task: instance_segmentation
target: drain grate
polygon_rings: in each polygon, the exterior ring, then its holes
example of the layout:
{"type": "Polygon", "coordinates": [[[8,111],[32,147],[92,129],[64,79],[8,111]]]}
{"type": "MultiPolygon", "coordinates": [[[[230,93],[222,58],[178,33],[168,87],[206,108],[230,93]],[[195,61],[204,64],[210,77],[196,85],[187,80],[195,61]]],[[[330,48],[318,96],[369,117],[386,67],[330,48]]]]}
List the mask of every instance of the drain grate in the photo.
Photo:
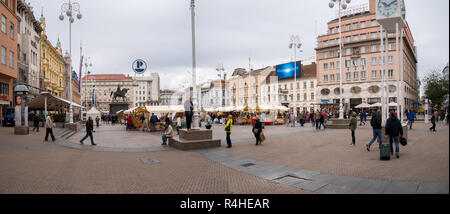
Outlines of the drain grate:
{"type": "Polygon", "coordinates": [[[161,161],[157,159],[140,159],[143,164],[147,164],[158,163],[161,161]]]}
{"type": "Polygon", "coordinates": [[[247,167],[255,165],[254,163],[244,163],[246,164],[243,164],[240,166],[247,167]]]}

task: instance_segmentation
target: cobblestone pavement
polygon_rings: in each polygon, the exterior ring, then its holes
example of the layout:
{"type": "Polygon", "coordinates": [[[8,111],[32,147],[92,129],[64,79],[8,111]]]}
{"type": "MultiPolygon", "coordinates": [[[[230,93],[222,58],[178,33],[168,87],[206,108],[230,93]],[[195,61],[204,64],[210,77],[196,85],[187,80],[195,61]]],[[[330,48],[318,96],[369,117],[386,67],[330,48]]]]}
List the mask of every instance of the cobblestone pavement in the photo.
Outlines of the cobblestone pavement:
{"type": "Polygon", "coordinates": [[[185,152],[175,150],[159,152],[139,153],[111,152],[99,152],[70,149],[56,145],[50,142],[43,142],[43,132],[31,134],[27,136],[13,136],[13,128],[0,128],[0,193],[122,193],[179,193],[183,194],[206,193],[216,193],[231,194],[235,193],[256,194],[268,193],[290,194],[313,193],[270,181],[237,171],[204,158],[201,154],[193,151],[185,152]]]}
{"type": "Polygon", "coordinates": [[[413,125],[413,130],[408,130],[408,145],[404,147],[400,145],[400,158],[396,160],[395,156],[389,161],[380,161],[378,145],[375,141],[371,148],[371,152],[366,151],[366,145],[372,137],[372,131],[369,124],[358,128],[356,132],[356,147],[350,146],[351,138],[349,130],[326,130],[307,132],[300,135],[273,137],[266,133],[268,140],[261,145],[255,146],[254,140],[246,143],[238,143],[230,149],[221,148],[223,150],[241,156],[252,159],[294,168],[314,171],[336,175],[388,180],[418,182],[424,181],[435,182],[449,182],[449,127],[441,124],[437,125],[438,133],[432,133],[427,130],[431,125],[418,122],[413,125]]]}

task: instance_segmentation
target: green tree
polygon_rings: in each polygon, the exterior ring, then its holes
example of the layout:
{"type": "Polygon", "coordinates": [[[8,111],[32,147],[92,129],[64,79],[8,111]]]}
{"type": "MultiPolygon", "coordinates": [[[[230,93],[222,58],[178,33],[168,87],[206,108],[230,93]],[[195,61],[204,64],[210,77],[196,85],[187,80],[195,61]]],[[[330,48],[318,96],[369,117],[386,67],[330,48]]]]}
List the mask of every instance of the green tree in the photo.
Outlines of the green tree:
{"type": "Polygon", "coordinates": [[[425,86],[425,97],[431,100],[431,101],[433,105],[442,106],[442,105],[449,93],[449,81],[448,77],[444,77],[442,73],[440,71],[434,70],[424,78],[425,86]]]}

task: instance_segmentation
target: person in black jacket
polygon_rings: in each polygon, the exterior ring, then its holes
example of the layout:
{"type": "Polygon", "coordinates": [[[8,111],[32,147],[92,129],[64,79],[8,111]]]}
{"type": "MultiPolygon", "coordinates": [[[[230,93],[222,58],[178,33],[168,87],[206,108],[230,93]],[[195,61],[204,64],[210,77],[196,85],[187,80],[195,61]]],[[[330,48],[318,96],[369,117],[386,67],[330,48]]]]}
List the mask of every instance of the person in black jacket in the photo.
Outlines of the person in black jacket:
{"type": "Polygon", "coordinates": [[[256,115],[256,120],[254,121],[253,128],[252,130],[256,139],[256,145],[261,144],[260,135],[261,137],[262,130],[263,126],[262,128],[262,123],[260,122],[259,115],[256,115]]]}
{"type": "Polygon", "coordinates": [[[373,137],[370,141],[366,146],[368,152],[370,151],[370,147],[377,138],[378,137],[380,142],[379,143],[379,148],[381,148],[382,140],[383,140],[382,135],[382,126],[381,128],[382,122],[381,111],[379,110],[376,114],[375,110],[372,115],[372,119],[371,119],[370,123],[373,129],[373,137]]]}
{"type": "Polygon", "coordinates": [[[94,147],[96,144],[94,142],[92,132],[94,132],[93,130],[94,124],[93,126],[93,121],[91,116],[90,115],[88,121],[86,121],[86,136],[81,139],[80,142],[82,145],[83,143],[83,142],[89,135],[91,142],[91,143],[94,147]]]}
{"type": "Polygon", "coordinates": [[[33,127],[34,125],[33,132],[34,132],[36,128],[38,133],[39,131],[39,113],[36,113],[34,117],[33,118],[33,123],[34,121],[33,127]]]}
{"type": "Polygon", "coordinates": [[[432,127],[428,129],[431,131],[436,132],[435,126],[436,127],[437,118],[433,112],[431,119],[432,127]]]}
{"type": "Polygon", "coordinates": [[[402,126],[400,122],[397,118],[393,112],[390,114],[390,118],[387,120],[385,130],[385,137],[386,139],[389,135],[390,147],[391,155],[393,155],[393,141],[395,141],[396,149],[396,157],[399,158],[399,133],[401,137],[402,135],[403,137],[403,131],[402,126]]]}

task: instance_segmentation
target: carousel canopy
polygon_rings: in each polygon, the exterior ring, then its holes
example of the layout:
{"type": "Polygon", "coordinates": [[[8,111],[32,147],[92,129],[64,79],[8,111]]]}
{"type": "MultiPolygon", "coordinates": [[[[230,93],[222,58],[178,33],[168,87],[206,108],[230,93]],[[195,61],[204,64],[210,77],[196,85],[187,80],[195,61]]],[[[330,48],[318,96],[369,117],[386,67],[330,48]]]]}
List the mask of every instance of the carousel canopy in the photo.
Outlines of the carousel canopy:
{"type": "Polygon", "coordinates": [[[362,104],[356,106],[355,108],[369,108],[372,106],[366,103],[362,103],[362,104]]]}

